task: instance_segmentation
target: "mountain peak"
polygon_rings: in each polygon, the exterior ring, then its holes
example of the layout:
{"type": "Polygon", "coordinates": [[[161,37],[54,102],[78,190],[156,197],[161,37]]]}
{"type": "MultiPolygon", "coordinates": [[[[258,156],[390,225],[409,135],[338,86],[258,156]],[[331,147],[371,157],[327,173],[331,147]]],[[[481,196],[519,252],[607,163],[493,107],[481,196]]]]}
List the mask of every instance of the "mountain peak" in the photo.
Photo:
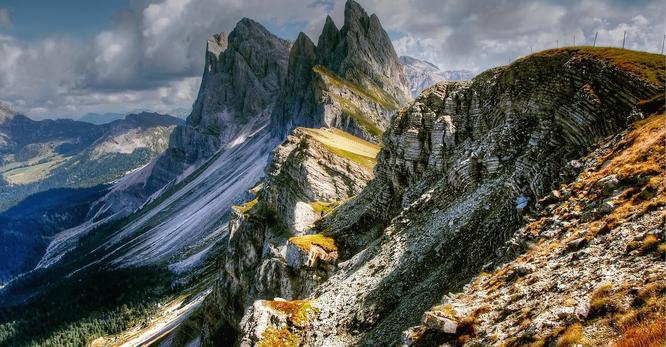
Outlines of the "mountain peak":
{"type": "Polygon", "coordinates": [[[349,25],[352,23],[363,23],[367,28],[369,17],[367,13],[363,7],[357,2],[352,0],[348,0],[345,5],[344,15],[345,25],[349,25]]]}
{"type": "Polygon", "coordinates": [[[233,46],[237,48],[241,46],[249,45],[249,41],[253,40],[264,44],[268,44],[272,46],[279,45],[281,46],[289,44],[289,41],[280,38],[269,31],[261,24],[251,19],[245,17],[240,20],[228,36],[228,45],[233,46]]]}

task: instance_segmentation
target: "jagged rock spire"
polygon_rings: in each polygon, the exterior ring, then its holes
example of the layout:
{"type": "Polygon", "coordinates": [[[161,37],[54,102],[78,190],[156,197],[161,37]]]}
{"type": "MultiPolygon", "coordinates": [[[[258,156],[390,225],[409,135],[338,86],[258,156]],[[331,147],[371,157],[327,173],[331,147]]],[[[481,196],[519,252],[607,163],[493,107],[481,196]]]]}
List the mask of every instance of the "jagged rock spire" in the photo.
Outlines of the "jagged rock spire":
{"type": "Polygon", "coordinates": [[[289,47],[290,43],[272,34],[260,24],[248,18],[242,18],[228,37],[223,34],[214,36],[208,40],[206,59],[207,63],[199,94],[190,119],[192,125],[199,124],[207,118],[216,119],[222,112],[233,112],[236,120],[243,122],[248,120],[269,106],[275,100],[286,75],[289,47]]]}
{"type": "Polygon", "coordinates": [[[318,63],[334,71],[338,71],[340,63],[337,58],[336,50],[340,41],[340,32],[333,20],[330,16],[327,16],[323,29],[318,41],[317,47],[318,63]]]}
{"type": "Polygon", "coordinates": [[[299,37],[292,50],[289,66],[290,75],[287,79],[282,98],[273,115],[275,131],[283,136],[296,126],[307,126],[311,127],[328,126],[339,127],[370,140],[377,140],[391,113],[410,98],[403,71],[390,39],[375,15],[369,16],[359,4],[350,0],[345,5],[344,25],[339,29],[329,15],[326,20],[313,55],[313,46],[308,44],[306,50],[304,34],[299,37]],[[302,54],[305,49],[308,53],[307,58],[302,54]],[[298,71],[299,75],[290,77],[298,71]]]}

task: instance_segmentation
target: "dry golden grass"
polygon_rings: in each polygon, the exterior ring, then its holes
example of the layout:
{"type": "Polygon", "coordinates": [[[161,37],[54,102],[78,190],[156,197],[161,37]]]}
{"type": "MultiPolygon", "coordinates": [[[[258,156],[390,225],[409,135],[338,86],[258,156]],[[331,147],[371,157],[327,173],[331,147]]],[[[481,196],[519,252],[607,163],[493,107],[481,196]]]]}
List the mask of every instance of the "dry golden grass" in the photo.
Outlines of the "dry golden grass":
{"type": "Polygon", "coordinates": [[[314,201],[309,204],[310,206],[316,213],[326,215],[329,213],[338,206],[340,202],[338,201],[326,202],[318,201],[314,201]]]}
{"type": "Polygon", "coordinates": [[[619,307],[619,298],[615,295],[614,287],[612,283],[605,283],[600,286],[594,290],[591,296],[590,301],[590,317],[596,317],[605,315],[609,313],[616,312],[619,307]]]}
{"type": "Polygon", "coordinates": [[[666,80],[665,75],[666,68],[664,55],[650,53],[625,49],[606,47],[597,47],[582,46],[578,47],[568,47],[556,49],[552,49],[536,53],[530,56],[554,56],[563,54],[567,54],[582,59],[590,59],[601,60],[618,68],[633,74],[638,77],[662,89],[666,80]]]}
{"type": "Polygon", "coordinates": [[[306,251],[308,251],[315,245],[320,247],[327,252],[332,252],[337,251],[337,247],[333,238],[319,234],[314,234],[310,235],[306,235],[296,236],[289,238],[288,242],[289,242],[306,251]]]}
{"type": "MultiPolygon", "coordinates": [[[[666,140],[666,115],[661,114],[652,116],[633,125],[632,129],[622,141],[616,145],[615,149],[599,160],[599,169],[582,174],[580,180],[574,184],[574,188],[581,191],[593,191],[595,183],[606,176],[615,175],[624,185],[631,185],[612,201],[616,207],[610,214],[590,224],[590,236],[593,237],[609,230],[622,223],[626,220],[666,205],[666,163],[663,159],[666,155],[664,144],[666,140]]],[[[588,194],[585,198],[592,199],[596,196],[588,194]]]]}
{"type": "Polygon", "coordinates": [[[582,343],[584,338],[583,326],[580,324],[576,324],[567,328],[563,334],[558,338],[557,343],[557,347],[565,347],[574,346],[582,343]]]}
{"type": "Polygon", "coordinates": [[[666,346],[666,320],[663,315],[646,322],[644,322],[628,326],[623,332],[621,338],[616,342],[615,347],[662,347],[666,346]]]}
{"type": "Polygon", "coordinates": [[[272,327],[268,327],[262,335],[261,339],[258,344],[258,347],[294,347],[298,346],[299,339],[297,335],[291,331],[286,327],[279,329],[272,327]]]}
{"type": "Polygon", "coordinates": [[[294,300],[292,301],[267,301],[266,305],[275,310],[285,314],[290,323],[297,327],[304,327],[310,319],[311,315],[318,311],[312,306],[312,300],[294,300]]]}
{"type": "Polygon", "coordinates": [[[649,252],[655,249],[656,248],[659,241],[655,235],[648,235],[642,240],[641,247],[641,251],[645,253],[649,252]]]}
{"type": "Polygon", "coordinates": [[[247,202],[240,206],[235,206],[231,207],[234,208],[238,210],[240,212],[244,214],[246,214],[257,204],[258,200],[256,198],[252,200],[247,202]]]}

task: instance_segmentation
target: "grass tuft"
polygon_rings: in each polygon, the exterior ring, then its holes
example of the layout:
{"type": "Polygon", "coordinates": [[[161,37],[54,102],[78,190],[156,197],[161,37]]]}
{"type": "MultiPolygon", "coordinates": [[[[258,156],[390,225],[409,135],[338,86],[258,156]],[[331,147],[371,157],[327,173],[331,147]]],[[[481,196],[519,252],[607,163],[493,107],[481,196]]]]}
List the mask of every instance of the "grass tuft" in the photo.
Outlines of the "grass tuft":
{"type": "Polygon", "coordinates": [[[663,316],[660,316],[648,322],[643,322],[631,325],[625,328],[620,339],[616,342],[615,347],[662,347],[666,345],[666,321],[663,316]]]}
{"type": "Polygon", "coordinates": [[[304,327],[310,319],[311,315],[317,313],[317,309],[312,306],[312,300],[294,300],[292,301],[270,301],[266,302],[267,306],[286,315],[290,323],[297,327],[304,327]]]}
{"type": "Polygon", "coordinates": [[[234,206],[232,207],[236,209],[240,212],[244,214],[246,214],[257,204],[258,200],[257,198],[247,202],[240,206],[234,206]]]}
{"type": "Polygon", "coordinates": [[[289,242],[306,251],[308,251],[315,245],[322,248],[327,252],[333,252],[337,251],[337,247],[333,238],[329,237],[319,234],[313,234],[311,235],[306,235],[296,236],[289,238],[288,242],[289,242]]]}
{"type": "Polygon", "coordinates": [[[320,214],[326,215],[329,213],[338,206],[339,202],[338,201],[326,202],[318,201],[314,201],[309,204],[312,209],[313,209],[315,213],[320,214]]]}
{"type": "Polygon", "coordinates": [[[286,327],[279,329],[272,327],[268,327],[262,335],[261,339],[258,344],[258,347],[294,347],[298,346],[299,340],[298,336],[292,332],[286,327]]]}
{"type": "Polygon", "coordinates": [[[564,347],[575,346],[579,344],[583,341],[584,334],[583,330],[583,326],[580,324],[575,324],[568,327],[562,335],[558,338],[557,343],[557,347],[564,347]]]}

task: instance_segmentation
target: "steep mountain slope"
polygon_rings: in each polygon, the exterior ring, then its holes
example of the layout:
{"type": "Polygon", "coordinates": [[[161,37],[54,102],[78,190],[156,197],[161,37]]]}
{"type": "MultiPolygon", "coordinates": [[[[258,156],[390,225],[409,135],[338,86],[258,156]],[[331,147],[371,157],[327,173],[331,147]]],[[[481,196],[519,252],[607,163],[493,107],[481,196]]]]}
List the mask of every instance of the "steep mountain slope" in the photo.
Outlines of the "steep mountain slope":
{"type": "MultiPolygon", "coordinates": [[[[95,202],[85,223],[56,234],[36,269],[0,290],[0,340],[11,344],[34,343],[57,343],[68,337],[81,341],[93,336],[118,333],[118,327],[138,323],[156,309],[156,301],[169,299],[170,293],[193,287],[198,295],[209,288],[208,272],[225,251],[232,205],[251,196],[247,191],[264,175],[272,150],[287,137],[288,130],[305,122],[293,113],[294,120],[273,116],[286,91],[291,44],[271,34],[259,24],[244,18],[229,35],[216,35],[208,41],[204,75],[199,95],[186,125],[175,128],[165,153],[142,169],[130,173],[115,183],[107,195],[95,202]],[[86,287],[79,295],[81,310],[73,311],[72,298],[67,294],[76,283],[86,287]],[[26,304],[45,314],[24,315],[26,304]],[[135,300],[147,292],[146,303],[135,300]],[[112,278],[113,282],[97,281],[100,277],[112,278]]],[[[334,73],[324,76],[340,95],[352,92],[385,123],[389,112],[378,105],[380,101],[395,110],[407,98],[397,57],[386,34],[375,17],[369,17],[355,2],[349,2],[347,14],[349,25],[336,33],[339,43],[329,49],[339,51],[334,73]],[[372,95],[361,85],[376,88],[372,95]]],[[[310,206],[295,215],[294,222],[305,223],[333,203],[329,198],[341,199],[358,190],[371,173],[369,168],[376,145],[356,139],[361,146],[351,149],[340,145],[342,139],[351,139],[350,134],[314,129],[307,131],[313,139],[313,147],[336,148],[337,156],[352,156],[331,166],[321,165],[318,178],[342,191],[330,191],[318,201],[300,201],[310,206]],[[345,173],[347,160],[362,168],[356,183],[341,177],[326,179],[332,169],[345,173]]],[[[316,100],[315,106],[332,105],[326,96],[316,100]]],[[[312,196],[303,191],[292,197],[300,199],[312,196]]],[[[340,121],[330,125],[349,128],[347,122],[340,121]]]]}
{"type": "Polygon", "coordinates": [[[389,38],[375,14],[369,16],[361,6],[353,0],[346,1],[344,16],[344,25],[339,30],[331,18],[327,17],[323,30],[316,45],[302,32],[295,42],[290,54],[288,74],[286,84],[279,103],[273,113],[273,117],[277,132],[283,136],[296,126],[318,127],[323,126],[339,128],[363,138],[377,142],[391,114],[409,99],[405,78],[397,56],[389,38]]]}
{"type": "Polygon", "coordinates": [[[205,309],[207,320],[215,325],[204,330],[204,342],[209,344],[228,345],[238,337],[240,320],[247,306],[257,299],[272,298],[277,295],[292,297],[306,296],[332,272],[331,264],[338,257],[333,240],[320,235],[304,234],[302,230],[311,228],[312,224],[329,212],[338,204],[360,192],[373,176],[372,170],[379,147],[338,130],[297,128],[287,141],[275,150],[273,161],[267,169],[267,176],[264,184],[256,199],[236,209],[233,217],[229,223],[229,237],[221,261],[223,265],[220,277],[205,309]]]}
{"type": "Polygon", "coordinates": [[[604,345],[616,342],[626,345],[649,345],[666,339],[664,311],[666,307],[666,264],[662,261],[666,250],[663,233],[666,201],[664,190],[666,118],[663,113],[635,123],[630,129],[604,140],[594,152],[580,161],[583,171],[572,184],[561,186],[542,199],[532,220],[516,233],[507,246],[524,254],[498,268],[492,273],[483,273],[466,286],[462,293],[447,296],[444,302],[425,314],[424,325],[410,330],[404,337],[408,345],[432,345],[446,342],[488,345],[496,345],[502,342],[507,346],[565,344],[604,345]]]}
{"type": "MultiPolygon", "coordinates": [[[[229,35],[216,35],[208,41],[205,70],[199,95],[186,125],[175,129],[167,151],[154,162],[120,181],[107,196],[97,202],[90,220],[57,236],[40,263],[40,267],[48,267],[77,245],[77,240],[104,224],[136,212],[133,216],[119,222],[104,240],[101,263],[111,262],[116,266],[141,266],[167,261],[173,262],[184,261],[184,257],[210,250],[210,244],[221,240],[225,236],[230,206],[244,197],[244,192],[261,177],[272,150],[283,138],[281,134],[291,127],[309,123],[293,114],[293,120],[283,123],[284,118],[274,116],[284,99],[285,91],[295,85],[288,72],[293,70],[298,52],[298,42],[292,47],[288,42],[274,36],[259,24],[249,19],[242,19],[229,35]]],[[[378,75],[394,76],[381,84],[396,95],[394,106],[398,107],[397,96],[404,94],[403,84],[391,82],[397,79],[400,83],[402,74],[390,41],[375,16],[369,17],[357,3],[349,1],[346,8],[346,26],[338,34],[348,38],[324,52],[340,51],[337,71],[350,80],[335,79],[350,86],[352,81],[357,92],[366,79],[375,78],[366,83],[379,85],[378,75]],[[374,59],[368,57],[379,51],[374,59]],[[359,46],[352,50],[346,46],[359,46]]],[[[328,105],[326,99],[316,101],[317,108],[328,105]]],[[[312,67],[309,73],[314,74],[318,67],[312,67]]],[[[331,125],[347,128],[343,123],[331,125]]],[[[329,27],[325,32],[334,33],[329,27]]]]}
{"type": "MultiPolygon", "coordinates": [[[[239,22],[228,36],[223,33],[212,37],[208,41],[205,59],[205,66],[199,94],[185,125],[177,128],[171,136],[168,149],[156,162],[148,167],[136,179],[136,183],[129,180],[109,195],[99,206],[108,215],[124,216],[140,207],[148,199],[164,191],[166,186],[175,184],[199,168],[216,153],[240,146],[254,146],[245,140],[269,137],[253,136],[270,122],[270,114],[286,75],[290,43],[273,35],[258,23],[246,18],[239,22]]],[[[269,145],[262,155],[268,155],[269,145]]]]}
{"type": "Polygon", "coordinates": [[[441,71],[438,67],[431,63],[408,56],[401,56],[400,60],[412,98],[418,97],[422,91],[438,82],[448,80],[448,81],[469,80],[475,76],[471,71],[465,70],[441,71]]]}
{"type": "MultiPolygon", "coordinates": [[[[238,338],[244,345],[297,344],[317,346],[344,345],[393,345],[401,340],[403,331],[419,322],[423,314],[440,301],[446,292],[459,290],[481,271],[512,259],[523,251],[506,245],[537,208],[536,202],[562,183],[573,180],[583,168],[577,160],[600,146],[599,142],[609,136],[622,133],[630,123],[646,117],[654,106],[663,104],[664,76],[664,56],[616,49],[583,48],[547,51],[483,73],[470,82],[445,82],[428,89],[417,100],[394,117],[384,136],[375,178],[357,197],[339,206],[314,226],[320,237],[336,247],[336,265],[306,291],[292,291],[290,286],[279,286],[268,292],[261,291],[289,272],[291,283],[310,283],[307,276],[294,278],[291,272],[254,268],[262,277],[240,282],[238,286],[223,286],[229,276],[249,264],[256,264],[257,250],[235,253],[236,262],[226,264],[212,299],[218,311],[209,310],[204,341],[211,344],[240,330],[238,338]],[[285,298],[251,303],[243,297],[228,296],[240,287],[254,299],[285,298]],[[246,310],[240,326],[225,318],[230,308],[237,314],[246,310]]],[[[251,239],[259,229],[265,239],[278,238],[282,230],[240,228],[235,239],[251,239]]],[[[632,268],[646,278],[650,272],[660,273],[661,266],[637,266],[632,268]]],[[[280,254],[264,254],[263,264],[280,263],[280,254]]],[[[648,147],[649,137],[640,137],[641,147],[648,147]]],[[[640,174],[629,173],[630,180],[639,179],[640,174]]],[[[603,199],[591,197],[601,207],[603,199]]],[[[536,297],[534,302],[543,302],[544,297],[536,297]]]]}
{"type": "Polygon", "coordinates": [[[165,149],[170,133],[180,121],[176,118],[149,113],[129,115],[122,119],[100,126],[67,120],[34,121],[19,114],[0,124],[0,129],[8,143],[2,150],[5,163],[2,167],[2,174],[7,183],[0,187],[1,208],[7,208],[22,200],[15,208],[11,208],[0,214],[0,243],[6,247],[0,266],[0,283],[3,283],[15,275],[33,268],[42,256],[51,237],[62,230],[78,225],[85,221],[91,204],[105,194],[109,184],[127,173],[145,165],[165,149]]]}
{"type": "Polygon", "coordinates": [[[18,204],[0,214],[0,283],[5,283],[13,277],[30,270],[35,267],[43,254],[52,236],[65,229],[76,226],[85,221],[91,204],[105,194],[109,188],[106,184],[93,187],[73,189],[69,188],[52,189],[44,192],[34,194],[26,198],[18,204]]]}

